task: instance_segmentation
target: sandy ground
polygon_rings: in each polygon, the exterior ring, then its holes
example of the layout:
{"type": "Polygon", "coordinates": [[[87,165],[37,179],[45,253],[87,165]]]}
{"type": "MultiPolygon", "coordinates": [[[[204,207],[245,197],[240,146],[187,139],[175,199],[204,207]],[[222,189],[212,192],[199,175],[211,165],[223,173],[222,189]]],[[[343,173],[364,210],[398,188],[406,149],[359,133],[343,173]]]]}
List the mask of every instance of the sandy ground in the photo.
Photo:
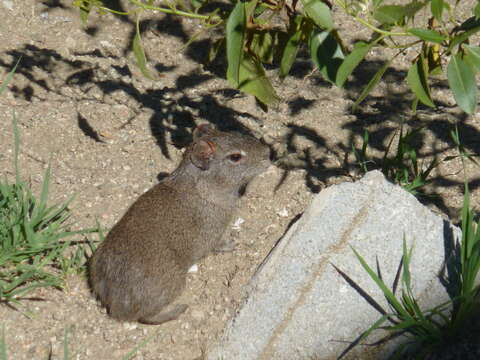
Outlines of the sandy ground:
{"type": "MultiPolygon", "coordinates": [[[[324,82],[306,57],[300,58],[291,76],[284,83],[274,80],[281,102],[265,113],[252,98],[231,89],[223,78],[225,67],[221,62],[205,65],[209,36],[202,37],[185,50],[181,46],[201,27],[194,21],[154,15],[145,22],[144,42],[151,66],[159,75],[158,82],[143,78],[133,64],[130,44],[134,23],[109,15],[91,17],[87,29],[81,26],[78,14],[68,1],[1,1],[0,5],[3,15],[0,25],[0,80],[4,78],[21,55],[22,60],[12,83],[0,99],[0,170],[11,180],[13,173],[13,147],[12,110],[18,118],[22,141],[20,159],[22,177],[30,180],[35,191],[39,189],[44,171],[50,162],[52,169],[51,202],[61,202],[75,194],[72,212],[78,228],[93,226],[97,220],[108,230],[137,197],[176,167],[196,123],[209,122],[222,129],[234,129],[242,126],[269,139],[283,137],[283,142],[275,147],[280,165],[256,179],[243,199],[237,217],[244,220],[239,229],[232,228],[231,235],[239,244],[236,251],[207,258],[199,264],[198,271],[189,275],[187,288],[180,301],[189,304],[189,310],[178,320],[157,327],[117,322],[109,318],[92,297],[82,275],[68,278],[66,290],[42,289],[33,294],[46,300],[41,302],[25,302],[20,313],[0,305],[0,323],[4,325],[10,359],[46,359],[51,350],[53,360],[62,357],[64,330],[69,329],[70,348],[74,359],[120,359],[145,339],[151,339],[136,355],[135,359],[189,360],[198,358],[221,335],[223,327],[241,302],[243,288],[256,268],[295,217],[302,213],[314,194],[330,184],[354,180],[358,173],[351,151],[352,141],[359,146],[364,129],[369,129],[372,142],[371,156],[378,160],[400,123],[426,129],[418,139],[421,156],[428,162],[434,157],[440,160],[457,153],[448,134],[453,123],[457,123],[465,149],[479,154],[480,115],[466,116],[457,108],[445,82],[437,81],[432,90],[438,106],[435,110],[420,109],[415,117],[409,111],[412,97],[401,81],[412,55],[408,53],[394,62],[385,79],[354,115],[349,108],[384,56],[380,51],[374,51],[360,70],[356,72],[345,90],[335,88],[324,82]]],[[[437,212],[457,220],[462,201],[463,166],[458,159],[439,164],[422,201],[437,212]]],[[[473,193],[473,206],[478,209],[480,169],[467,162],[467,173],[473,193]]],[[[365,38],[368,34],[341,16],[336,22],[343,33],[365,38]]]]}

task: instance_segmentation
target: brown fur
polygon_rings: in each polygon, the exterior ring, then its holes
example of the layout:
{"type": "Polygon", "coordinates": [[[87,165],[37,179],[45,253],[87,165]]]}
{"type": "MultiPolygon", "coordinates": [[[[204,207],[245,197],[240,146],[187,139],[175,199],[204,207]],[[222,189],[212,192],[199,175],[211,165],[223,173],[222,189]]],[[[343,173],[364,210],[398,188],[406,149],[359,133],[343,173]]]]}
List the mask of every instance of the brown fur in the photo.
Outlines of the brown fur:
{"type": "Polygon", "coordinates": [[[184,290],[187,271],[193,264],[213,252],[232,248],[232,244],[225,242],[223,235],[234,214],[241,191],[254,176],[266,170],[269,164],[269,148],[251,137],[234,133],[226,133],[215,130],[207,125],[201,125],[194,131],[194,141],[188,148],[179,167],[169,176],[137,199],[122,218],[113,228],[93,256],[90,263],[90,281],[92,289],[113,318],[125,321],[137,321],[149,324],[157,324],[174,319],[186,310],[187,306],[182,305],[166,308],[184,290]],[[239,154],[245,154],[240,161],[235,161],[239,154]]]}

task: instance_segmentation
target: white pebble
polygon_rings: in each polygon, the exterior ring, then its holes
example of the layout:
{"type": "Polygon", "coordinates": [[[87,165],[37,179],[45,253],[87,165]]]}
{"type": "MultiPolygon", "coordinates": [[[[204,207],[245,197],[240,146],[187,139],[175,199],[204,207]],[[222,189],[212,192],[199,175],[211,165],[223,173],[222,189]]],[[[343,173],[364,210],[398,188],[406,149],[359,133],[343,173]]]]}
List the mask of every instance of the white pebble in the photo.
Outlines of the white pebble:
{"type": "Polygon", "coordinates": [[[195,264],[193,265],[189,268],[188,273],[197,273],[198,271],[198,266],[199,265],[195,264]]]}
{"type": "Polygon", "coordinates": [[[135,323],[129,323],[127,322],[123,324],[124,331],[125,330],[135,330],[137,328],[137,324],[135,323]]]}
{"type": "Polygon", "coordinates": [[[236,230],[240,230],[241,226],[245,221],[243,218],[237,218],[233,224],[232,227],[232,229],[236,230]]]}
{"type": "Polygon", "coordinates": [[[278,215],[282,217],[288,217],[289,215],[289,213],[287,209],[285,208],[284,208],[276,213],[278,214],[278,215]]]}
{"type": "Polygon", "coordinates": [[[2,0],[2,5],[9,10],[13,10],[13,1],[11,0],[2,0]]]}

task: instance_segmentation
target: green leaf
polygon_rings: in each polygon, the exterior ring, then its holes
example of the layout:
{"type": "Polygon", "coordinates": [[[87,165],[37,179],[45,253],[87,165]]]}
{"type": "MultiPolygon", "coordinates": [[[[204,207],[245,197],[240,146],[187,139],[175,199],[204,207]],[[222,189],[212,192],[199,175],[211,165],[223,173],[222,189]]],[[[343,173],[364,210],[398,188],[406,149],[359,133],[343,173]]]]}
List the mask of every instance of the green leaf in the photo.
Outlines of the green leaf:
{"type": "Polygon", "coordinates": [[[279,75],[281,79],[285,78],[288,74],[296,58],[300,44],[302,33],[301,25],[304,18],[302,15],[297,15],[293,18],[291,18],[290,23],[288,34],[288,38],[281,58],[280,65],[280,70],[279,75]]]}
{"type": "Polygon", "coordinates": [[[245,2],[245,16],[247,19],[251,17],[252,17],[255,12],[257,6],[258,0],[251,0],[247,2],[245,2]]]}
{"type": "Polygon", "coordinates": [[[144,76],[148,78],[154,80],[147,66],[147,62],[141,39],[140,30],[139,24],[140,16],[137,16],[136,25],[136,32],[133,41],[133,52],[135,57],[136,63],[139,68],[144,76]]]}
{"type": "Polygon", "coordinates": [[[397,23],[402,20],[405,15],[405,10],[403,6],[395,5],[386,5],[380,7],[374,11],[374,18],[382,24],[392,25],[397,23]]]}
{"type": "Polygon", "coordinates": [[[365,57],[374,44],[372,43],[367,43],[360,41],[355,44],[354,48],[350,54],[348,54],[340,66],[337,75],[336,80],[336,84],[338,87],[342,87],[349,76],[365,57]]]}
{"type": "Polygon", "coordinates": [[[450,42],[448,49],[448,51],[452,51],[455,46],[460,44],[469,39],[469,37],[476,33],[476,32],[480,31],[480,20],[474,18],[476,17],[471,17],[465,21],[458,27],[459,35],[455,36],[450,42]]]}
{"type": "Polygon", "coordinates": [[[277,37],[278,33],[273,31],[258,31],[253,34],[250,49],[257,57],[261,62],[271,64],[273,61],[273,55],[275,46],[277,43],[277,37]]]}
{"type": "Polygon", "coordinates": [[[330,8],[323,2],[319,0],[301,0],[304,7],[305,13],[313,20],[316,25],[323,29],[330,30],[334,27],[333,20],[331,15],[330,8]]]}
{"type": "Polygon", "coordinates": [[[227,19],[226,29],[227,60],[228,62],[227,79],[234,87],[238,87],[240,83],[240,64],[242,63],[243,55],[243,48],[245,35],[246,19],[245,4],[239,0],[227,19]]]}
{"type": "Polygon", "coordinates": [[[408,29],[408,32],[416,36],[422,40],[436,43],[441,44],[446,38],[445,36],[441,34],[436,31],[428,29],[414,28],[410,28],[412,29],[408,29]]]}
{"type": "Polygon", "coordinates": [[[474,13],[475,17],[477,20],[480,19],[480,2],[478,2],[474,9],[474,13]]]}
{"type": "Polygon", "coordinates": [[[269,5],[265,3],[261,3],[257,6],[256,6],[254,11],[252,15],[253,16],[256,18],[263,14],[265,11],[270,9],[269,5]]]}
{"type": "Polygon", "coordinates": [[[198,11],[199,8],[205,4],[205,1],[199,0],[190,0],[190,2],[192,5],[194,9],[198,11]]]}
{"type": "Polygon", "coordinates": [[[477,100],[477,89],[474,72],[471,66],[463,61],[460,54],[454,54],[451,58],[447,68],[447,76],[449,85],[454,95],[456,101],[460,108],[469,114],[474,114],[475,112],[477,100]]]}
{"type": "Polygon", "coordinates": [[[248,54],[245,54],[240,65],[239,80],[240,80],[238,88],[244,92],[255,96],[260,101],[266,105],[272,105],[278,102],[278,98],[272,85],[265,73],[265,71],[262,65],[259,61],[248,54]]]}
{"type": "Polygon", "coordinates": [[[91,3],[90,3],[87,1],[82,1],[80,5],[79,4],[80,18],[81,20],[83,25],[85,25],[87,24],[88,16],[91,10],[91,3]]]}
{"type": "Polygon", "coordinates": [[[334,84],[335,84],[338,70],[344,59],[344,55],[340,45],[334,35],[334,31],[320,31],[315,28],[310,36],[310,42],[309,46],[312,59],[322,75],[326,80],[334,84]]]}
{"type": "Polygon", "coordinates": [[[384,0],[373,0],[372,3],[374,9],[375,9],[382,4],[384,0]]]}
{"type": "Polygon", "coordinates": [[[375,74],[364,89],[360,95],[357,99],[352,107],[352,111],[355,111],[357,107],[368,95],[376,86],[378,84],[391,62],[391,59],[385,63],[375,74]]]}
{"type": "Polygon", "coordinates": [[[423,8],[428,2],[428,0],[426,1],[412,1],[411,3],[407,4],[403,7],[404,9],[404,14],[407,18],[411,19],[415,16],[417,12],[423,8]]]}
{"type": "Polygon", "coordinates": [[[418,97],[415,97],[413,101],[412,100],[412,104],[411,109],[414,114],[416,114],[419,100],[418,97]]]}
{"type": "Polygon", "coordinates": [[[434,75],[439,75],[443,74],[442,64],[440,54],[440,45],[436,44],[427,47],[426,54],[428,61],[428,67],[427,65],[429,76],[434,75]]]}
{"type": "Polygon", "coordinates": [[[474,29],[480,26],[480,21],[473,16],[467,19],[457,28],[455,29],[458,31],[466,31],[474,29]]]}
{"type": "Polygon", "coordinates": [[[480,47],[476,46],[473,46],[465,44],[464,46],[467,50],[465,57],[465,61],[474,67],[477,72],[480,71],[480,47]]]}
{"type": "Polygon", "coordinates": [[[432,14],[434,17],[438,22],[442,22],[442,15],[445,4],[443,0],[431,0],[431,10],[432,14]]]}
{"type": "Polygon", "coordinates": [[[407,77],[407,81],[410,87],[418,99],[424,104],[431,107],[435,106],[431,98],[429,89],[427,81],[427,75],[424,56],[420,56],[413,65],[409,69],[407,77]]]}

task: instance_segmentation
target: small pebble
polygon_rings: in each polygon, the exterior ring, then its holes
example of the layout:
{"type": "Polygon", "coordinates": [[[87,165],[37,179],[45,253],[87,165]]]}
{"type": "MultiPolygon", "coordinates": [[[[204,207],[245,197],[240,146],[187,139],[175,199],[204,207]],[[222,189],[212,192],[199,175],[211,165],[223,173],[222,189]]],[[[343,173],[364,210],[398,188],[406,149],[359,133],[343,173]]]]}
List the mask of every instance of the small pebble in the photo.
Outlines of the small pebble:
{"type": "Polygon", "coordinates": [[[242,218],[237,218],[233,224],[232,227],[233,230],[239,230],[241,229],[241,225],[246,221],[242,218]]]}
{"type": "Polygon", "coordinates": [[[199,265],[195,264],[193,265],[189,268],[188,273],[197,273],[198,271],[198,266],[199,265]]]}
{"type": "Polygon", "coordinates": [[[289,215],[289,213],[287,209],[285,208],[284,208],[276,213],[278,214],[278,215],[282,217],[288,217],[289,215]]]}
{"type": "Polygon", "coordinates": [[[3,6],[9,10],[13,10],[13,0],[2,0],[1,2],[3,6]]]}
{"type": "Polygon", "coordinates": [[[124,331],[125,330],[129,330],[127,331],[134,330],[137,328],[137,324],[135,323],[129,323],[127,322],[123,324],[124,331]]]}

